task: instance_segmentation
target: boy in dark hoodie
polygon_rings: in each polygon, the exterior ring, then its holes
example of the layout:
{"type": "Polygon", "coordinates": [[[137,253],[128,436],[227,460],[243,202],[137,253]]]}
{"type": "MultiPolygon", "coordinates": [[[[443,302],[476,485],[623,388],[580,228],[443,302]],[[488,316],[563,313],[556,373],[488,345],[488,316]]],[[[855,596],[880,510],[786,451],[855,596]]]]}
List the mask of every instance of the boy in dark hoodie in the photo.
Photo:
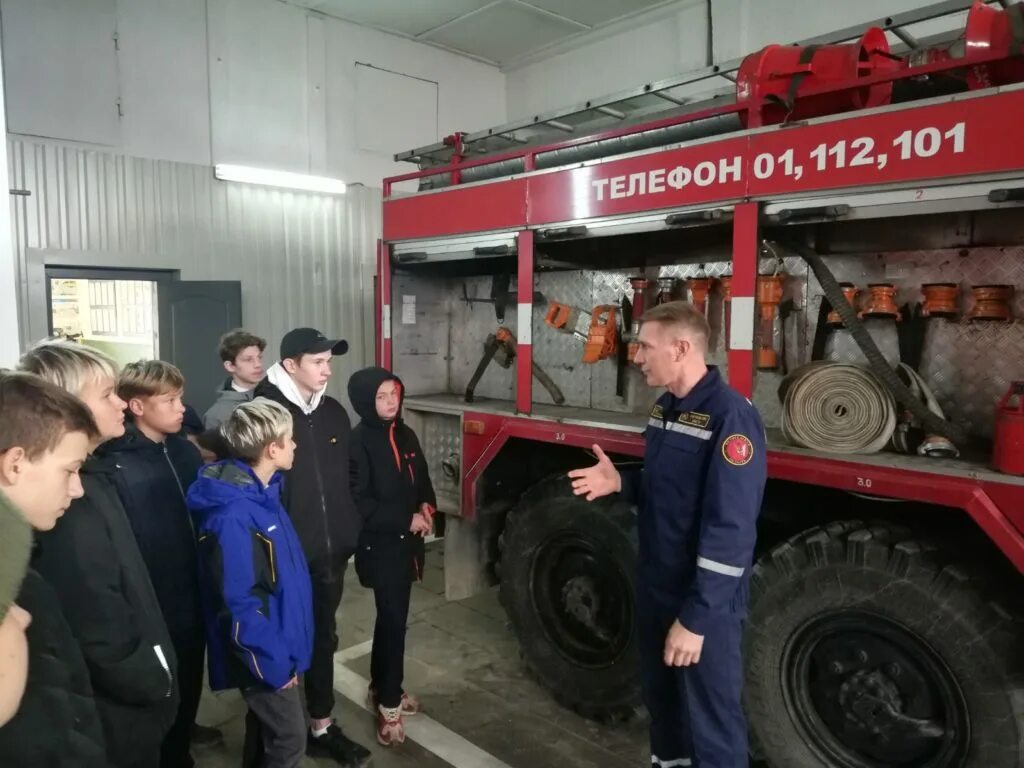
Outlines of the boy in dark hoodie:
{"type": "Polygon", "coordinates": [[[350,461],[352,496],[364,521],[356,556],[356,568],[362,585],[374,590],[377,613],[371,659],[370,705],[378,711],[377,739],[384,746],[405,741],[403,717],[417,714],[420,704],[403,690],[405,636],[413,581],[422,578],[425,545],[423,537],[431,532],[436,500],[423,453],[415,433],[401,419],[402,382],[386,369],[371,367],[354,373],[348,384],[349,399],[362,420],[352,431],[350,461]]]}
{"type": "Polygon", "coordinates": [[[195,538],[185,496],[202,463],[199,451],[181,432],[185,407],[182,401],[185,381],[179,369],[166,361],[146,360],[126,365],[118,375],[117,395],[128,404],[125,435],[104,445],[98,453],[115,461],[114,482],[145,562],[170,635],[179,666],[178,681],[180,697],[177,719],[162,744],[160,768],[190,768],[195,764],[190,754],[190,738],[202,691],[205,644],[199,600],[195,538]]]}
{"type": "Polygon", "coordinates": [[[188,492],[188,504],[195,517],[198,537],[201,590],[208,646],[210,687],[214,690],[238,688],[260,726],[263,743],[262,768],[293,768],[301,763],[306,747],[305,715],[297,680],[310,666],[313,644],[312,586],[301,544],[280,499],[282,474],[292,466],[295,451],[291,416],[285,407],[261,397],[239,406],[219,428],[222,436],[233,457],[205,467],[188,492]]]}

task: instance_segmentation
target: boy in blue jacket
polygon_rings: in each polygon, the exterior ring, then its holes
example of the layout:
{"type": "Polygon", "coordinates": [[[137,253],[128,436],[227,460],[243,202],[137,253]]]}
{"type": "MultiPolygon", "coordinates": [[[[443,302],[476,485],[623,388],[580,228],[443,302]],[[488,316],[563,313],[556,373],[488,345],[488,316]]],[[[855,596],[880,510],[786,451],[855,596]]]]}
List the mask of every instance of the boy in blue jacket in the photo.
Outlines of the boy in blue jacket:
{"type": "Polygon", "coordinates": [[[293,768],[301,763],[306,747],[306,726],[303,705],[299,695],[298,679],[309,667],[312,651],[313,626],[311,582],[299,539],[280,501],[282,471],[292,467],[295,445],[292,439],[292,419],[287,409],[262,397],[239,406],[220,427],[220,435],[233,458],[205,466],[188,493],[188,503],[196,522],[202,599],[208,646],[210,688],[216,690],[239,688],[261,729],[265,768],[293,768]]]}

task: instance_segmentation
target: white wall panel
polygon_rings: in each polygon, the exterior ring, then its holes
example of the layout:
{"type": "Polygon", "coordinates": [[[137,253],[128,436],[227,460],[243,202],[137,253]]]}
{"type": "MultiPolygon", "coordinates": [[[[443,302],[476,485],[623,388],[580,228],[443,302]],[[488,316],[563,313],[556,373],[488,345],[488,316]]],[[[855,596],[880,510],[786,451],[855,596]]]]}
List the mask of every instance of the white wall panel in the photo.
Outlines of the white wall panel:
{"type": "Polygon", "coordinates": [[[0,9],[2,15],[5,89],[8,106],[8,128],[13,132],[115,146],[119,141],[117,64],[114,39],[116,24],[115,0],[76,0],[73,4],[62,0],[3,0],[0,9]]]}
{"type": "Polygon", "coordinates": [[[308,59],[306,15],[280,3],[252,2],[248,0],[208,0],[210,83],[213,162],[262,165],[288,171],[309,172],[309,158],[307,94],[308,59]]]}
{"type": "Polygon", "coordinates": [[[119,75],[123,116],[121,120],[121,149],[130,155],[206,165],[211,163],[210,132],[210,111],[206,38],[206,0],[132,0],[118,3],[119,75]]]}
{"type": "MultiPolygon", "coordinates": [[[[269,340],[268,358],[274,359],[281,336],[292,327],[310,325],[348,338],[351,352],[337,364],[332,392],[342,398],[349,373],[373,361],[373,279],[376,241],[380,231],[380,194],[376,190],[355,186],[344,196],[315,195],[216,181],[208,167],[134,158],[58,144],[13,139],[8,142],[11,187],[30,191],[32,195],[11,197],[22,345],[45,335],[47,310],[43,277],[44,264],[180,270],[182,280],[241,280],[244,324],[269,340]]],[[[210,350],[211,365],[219,365],[214,350],[210,350]]]]}

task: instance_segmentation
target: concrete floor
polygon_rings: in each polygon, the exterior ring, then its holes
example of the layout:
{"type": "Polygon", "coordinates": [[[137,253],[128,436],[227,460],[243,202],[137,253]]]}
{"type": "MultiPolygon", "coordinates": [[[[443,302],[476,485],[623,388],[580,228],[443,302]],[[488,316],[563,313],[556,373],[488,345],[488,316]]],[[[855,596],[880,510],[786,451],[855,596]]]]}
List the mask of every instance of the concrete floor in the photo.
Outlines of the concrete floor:
{"type": "MultiPolygon", "coordinates": [[[[405,688],[422,699],[425,715],[406,719],[409,737],[404,745],[381,749],[374,738],[375,720],[363,706],[369,672],[369,646],[375,614],[372,594],[360,587],[350,567],[339,619],[340,651],[336,658],[335,686],[338,692],[335,716],[347,734],[374,751],[373,768],[403,768],[407,766],[473,768],[609,768],[649,765],[645,725],[640,721],[617,727],[600,726],[558,706],[542,688],[527,677],[519,661],[518,646],[508,627],[495,590],[458,603],[447,603],[443,594],[443,553],[435,546],[428,556],[423,583],[414,585],[407,643],[405,688]]],[[[198,722],[223,729],[225,745],[194,751],[199,768],[239,768],[245,707],[236,693],[205,694],[198,722]]],[[[304,768],[336,765],[330,761],[305,759],[304,768]]]]}

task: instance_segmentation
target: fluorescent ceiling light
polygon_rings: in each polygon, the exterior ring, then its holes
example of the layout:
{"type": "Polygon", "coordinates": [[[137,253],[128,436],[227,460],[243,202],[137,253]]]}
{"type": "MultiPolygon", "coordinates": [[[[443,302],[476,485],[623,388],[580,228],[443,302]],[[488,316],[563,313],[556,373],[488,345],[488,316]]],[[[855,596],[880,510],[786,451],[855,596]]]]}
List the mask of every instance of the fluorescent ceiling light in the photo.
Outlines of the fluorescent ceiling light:
{"type": "Polygon", "coordinates": [[[316,192],[336,194],[345,194],[346,184],[338,179],[236,165],[226,164],[216,164],[214,170],[215,177],[221,180],[297,189],[316,192]]]}

